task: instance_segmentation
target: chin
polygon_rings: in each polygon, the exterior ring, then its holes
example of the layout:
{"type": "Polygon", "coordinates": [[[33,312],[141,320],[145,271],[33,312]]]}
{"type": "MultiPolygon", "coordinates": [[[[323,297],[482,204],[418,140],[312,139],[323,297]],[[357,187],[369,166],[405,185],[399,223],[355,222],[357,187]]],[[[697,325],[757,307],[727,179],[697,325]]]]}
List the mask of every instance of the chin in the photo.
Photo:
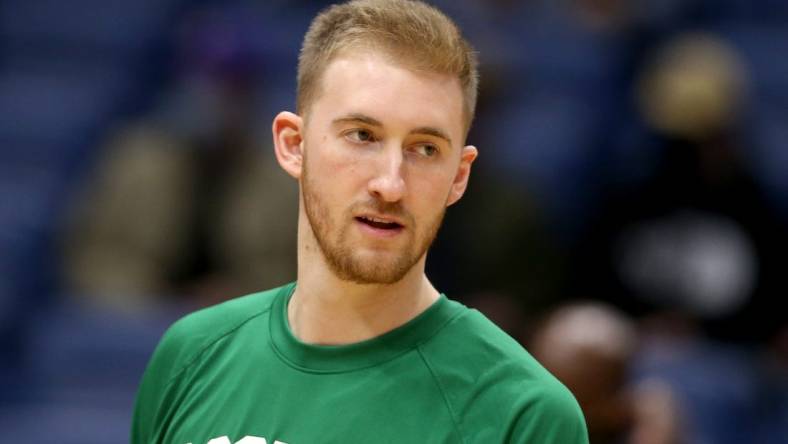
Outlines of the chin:
{"type": "Polygon", "coordinates": [[[396,283],[403,279],[415,264],[401,256],[392,258],[390,254],[385,254],[385,256],[380,254],[358,254],[350,260],[341,265],[339,270],[335,270],[338,276],[344,280],[360,284],[377,285],[388,285],[396,283]]]}

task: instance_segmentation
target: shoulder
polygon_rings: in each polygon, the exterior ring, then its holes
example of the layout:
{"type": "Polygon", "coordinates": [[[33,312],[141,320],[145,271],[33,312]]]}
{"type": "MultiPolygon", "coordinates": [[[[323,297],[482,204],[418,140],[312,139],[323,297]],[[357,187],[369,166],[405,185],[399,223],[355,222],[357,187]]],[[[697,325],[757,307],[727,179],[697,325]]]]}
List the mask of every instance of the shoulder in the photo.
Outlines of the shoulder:
{"type": "Polygon", "coordinates": [[[465,308],[460,315],[442,329],[439,334],[420,347],[424,359],[444,393],[450,408],[455,412],[461,431],[471,441],[508,442],[587,443],[585,423],[582,413],[574,397],[569,390],[532,357],[517,341],[503,331],[478,311],[465,308]]]}
{"type": "Polygon", "coordinates": [[[165,332],[148,365],[138,390],[135,405],[131,435],[131,443],[143,443],[153,442],[156,436],[166,427],[167,421],[171,420],[178,398],[189,385],[176,382],[212,345],[238,331],[250,322],[270,311],[275,298],[294,284],[234,299],[221,304],[194,312],[177,321],[165,332]]]}
{"type": "Polygon", "coordinates": [[[236,298],[214,306],[202,309],[187,315],[174,323],[164,334],[155,352],[150,364],[159,368],[161,376],[167,375],[170,379],[175,376],[197,358],[206,349],[219,340],[232,334],[250,321],[270,311],[274,299],[284,290],[288,289],[292,284],[285,286],[236,298]]]}
{"type": "Polygon", "coordinates": [[[437,365],[453,365],[460,362],[470,378],[481,378],[493,371],[502,371],[511,374],[516,380],[552,382],[556,379],[540,365],[520,344],[477,310],[467,308],[455,302],[451,302],[461,306],[460,313],[437,334],[422,346],[425,356],[437,365]]]}

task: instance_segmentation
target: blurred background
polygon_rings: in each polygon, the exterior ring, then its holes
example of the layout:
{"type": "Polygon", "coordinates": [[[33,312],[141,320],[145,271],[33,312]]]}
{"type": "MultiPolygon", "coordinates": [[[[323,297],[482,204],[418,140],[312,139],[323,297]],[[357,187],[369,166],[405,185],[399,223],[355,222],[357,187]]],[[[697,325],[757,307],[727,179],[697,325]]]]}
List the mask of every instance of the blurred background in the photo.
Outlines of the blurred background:
{"type": "MultiPolygon", "coordinates": [[[[788,109],[788,2],[781,0],[440,0],[434,2],[457,21],[480,53],[482,80],[479,108],[469,141],[481,149],[466,197],[451,209],[428,260],[428,274],[445,294],[481,310],[519,340],[576,394],[586,416],[593,443],[785,443],[788,438],[788,322],[780,301],[788,289],[788,109]]],[[[113,443],[127,441],[135,389],[163,329],[184,313],[247,293],[294,280],[297,185],[278,169],[272,152],[270,122],[278,110],[293,110],[298,47],[311,19],[328,1],[168,0],[3,0],[0,4],[0,420],[1,440],[47,443],[113,443]]]]}

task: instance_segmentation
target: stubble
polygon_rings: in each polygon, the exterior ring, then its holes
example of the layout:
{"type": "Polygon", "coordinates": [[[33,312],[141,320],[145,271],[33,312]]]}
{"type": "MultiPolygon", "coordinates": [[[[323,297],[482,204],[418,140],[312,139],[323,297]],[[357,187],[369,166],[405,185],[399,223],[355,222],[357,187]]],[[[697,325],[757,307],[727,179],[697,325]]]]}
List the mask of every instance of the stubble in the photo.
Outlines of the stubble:
{"type": "Polygon", "coordinates": [[[308,221],[322,254],[333,273],[340,279],[360,284],[392,284],[401,280],[425,254],[437,235],[445,213],[445,205],[438,215],[425,223],[425,229],[419,232],[419,225],[411,215],[398,203],[383,202],[371,196],[368,201],[356,203],[332,216],[331,212],[320,195],[320,186],[314,183],[310,175],[306,156],[304,155],[301,190],[308,221]],[[362,258],[350,239],[354,222],[353,215],[360,210],[366,210],[381,214],[396,216],[409,222],[404,234],[412,237],[400,251],[395,252],[394,257],[382,254],[375,259],[362,258]]]}

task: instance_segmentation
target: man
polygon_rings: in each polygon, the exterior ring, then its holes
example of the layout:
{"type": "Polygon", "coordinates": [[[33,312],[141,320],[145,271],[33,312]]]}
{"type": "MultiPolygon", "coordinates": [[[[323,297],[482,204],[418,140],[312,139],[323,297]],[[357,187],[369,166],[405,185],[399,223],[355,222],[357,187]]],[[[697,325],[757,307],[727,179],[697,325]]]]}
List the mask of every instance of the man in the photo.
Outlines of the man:
{"type": "Polygon", "coordinates": [[[679,415],[680,409],[675,396],[666,382],[653,377],[633,382],[632,377],[639,340],[636,324],[622,312],[611,306],[595,302],[576,302],[558,307],[545,317],[530,337],[529,349],[540,362],[570,389],[583,409],[591,442],[595,444],[615,443],[622,444],[674,444],[688,441],[679,415]]]}
{"type": "Polygon", "coordinates": [[[424,274],[426,252],[439,227],[446,207],[458,201],[464,192],[477,148],[463,145],[473,114],[477,84],[475,54],[452,22],[432,7],[409,0],[359,0],[327,9],[314,20],[305,38],[299,62],[297,112],[281,112],[272,122],[276,156],[283,169],[299,181],[298,281],[284,287],[244,297],[192,314],[173,325],[157,349],[140,387],[132,432],[132,443],[281,443],[587,443],[583,417],[572,395],[509,337],[479,313],[450,300],[436,291],[424,274]]]}

